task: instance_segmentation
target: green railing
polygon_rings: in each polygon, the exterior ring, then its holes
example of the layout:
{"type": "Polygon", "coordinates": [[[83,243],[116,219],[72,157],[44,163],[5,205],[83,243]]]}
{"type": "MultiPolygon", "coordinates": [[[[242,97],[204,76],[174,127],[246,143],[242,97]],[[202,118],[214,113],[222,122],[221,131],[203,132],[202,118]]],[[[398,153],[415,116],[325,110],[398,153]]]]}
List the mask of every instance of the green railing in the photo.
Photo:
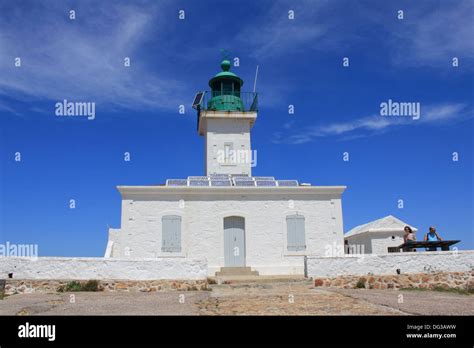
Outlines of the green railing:
{"type": "Polygon", "coordinates": [[[258,94],[253,92],[229,91],[228,92],[206,91],[201,102],[200,107],[201,110],[212,111],[230,111],[253,112],[258,111],[258,94]]]}

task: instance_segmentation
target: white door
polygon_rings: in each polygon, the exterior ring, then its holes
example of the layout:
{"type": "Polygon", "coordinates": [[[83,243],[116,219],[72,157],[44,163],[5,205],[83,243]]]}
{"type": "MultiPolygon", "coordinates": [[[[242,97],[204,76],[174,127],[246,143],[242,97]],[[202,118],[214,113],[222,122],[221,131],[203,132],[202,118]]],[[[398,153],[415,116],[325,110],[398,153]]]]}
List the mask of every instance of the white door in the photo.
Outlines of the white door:
{"type": "Polygon", "coordinates": [[[225,263],[225,267],[245,267],[245,219],[242,217],[234,216],[224,218],[224,247],[225,263]]]}

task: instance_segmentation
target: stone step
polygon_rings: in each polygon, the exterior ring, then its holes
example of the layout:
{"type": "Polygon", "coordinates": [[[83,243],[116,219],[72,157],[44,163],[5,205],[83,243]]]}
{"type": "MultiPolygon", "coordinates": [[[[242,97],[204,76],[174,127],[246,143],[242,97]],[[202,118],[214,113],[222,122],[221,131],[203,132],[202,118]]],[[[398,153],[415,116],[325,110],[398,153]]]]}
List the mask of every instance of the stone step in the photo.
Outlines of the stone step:
{"type": "Polygon", "coordinates": [[[289,283],[297,285],[307,285],[309,286],[314,285],[312,279],[305,278],[304,276],[283,275],[279,276],[262,276],[237,275],[233,276],[222,276],[210,277],[209,279],[213,281],[214,284],[223,285],[227,284],[228,285],[236,284],[243,285],[247,284],[251,285],[266,284],[287,284],[289,283]]]}
{"type": "Polygon", "coordinates": [[[219,270],[221,271],[216,272],[216,277],[227,276],[257,276],[259,275],[258,271],[253,271],[252,272],[251,267],[223,267],[219,270]]]}

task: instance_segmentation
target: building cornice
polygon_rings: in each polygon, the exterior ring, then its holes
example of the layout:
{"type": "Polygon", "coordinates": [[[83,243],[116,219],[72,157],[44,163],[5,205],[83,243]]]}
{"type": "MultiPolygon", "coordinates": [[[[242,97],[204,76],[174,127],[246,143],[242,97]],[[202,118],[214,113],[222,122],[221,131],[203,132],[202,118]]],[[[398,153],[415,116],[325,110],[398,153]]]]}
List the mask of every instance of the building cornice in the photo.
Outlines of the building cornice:
{"type": "Polygon", "coordinates": [[[226,120],[231,119],[247,120],[250,125],[251,130],[257,118],[257,112],[253,111],[249,112],[249,111],[245,112],[229,111],[221,111],[201,110],[199,115],[198,126],[198,131],[199,135],[205,135],[206,131],[207,124],[207,120],[211,119],[222,119],[226,120]]]}
{"type": "Polygon", "coordinates": [[[192,195],[263,195],[280,195],[284,194],[297,195],[336,195],[340,196],[346,188],[346,186],[326,186],[282,187],[202,187],[192,187],[148,186],[117,186],[117,188],[123,197],[133,195],[157,196],[170,194],[175,195],[179,194],[192,195]]]}

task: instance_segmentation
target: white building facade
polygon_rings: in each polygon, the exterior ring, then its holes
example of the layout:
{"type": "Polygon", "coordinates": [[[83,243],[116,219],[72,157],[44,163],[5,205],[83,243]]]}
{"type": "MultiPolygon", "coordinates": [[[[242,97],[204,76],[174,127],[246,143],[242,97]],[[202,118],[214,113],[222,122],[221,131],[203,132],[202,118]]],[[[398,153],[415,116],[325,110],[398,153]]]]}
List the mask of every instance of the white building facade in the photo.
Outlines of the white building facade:
{"type": "Polygon", "coordinates": [[[208,267],[208,274],[212,276],[223,268],[248,268],[262,275],[303,275],[305,270],[305,255],[324,256],[328,247],[342,248],[344,241],[341,197],[345,186],[330,186],[326,187],[301,185],[295,180],[277,180],[273,177],[252,177],[252,170],[255,159],[251,149],[250,132],[257,119],[257,94],[252,94],[247,105],[244,93],[239,90],[244,81],[229,71],[230,63],[226,59],[221,64],[223,71],[208,82],[212,91],[207,94],[198,94],[194,104],[198,111],[198,133],[205,138],[205,176],[168,180],[165,186],[119,186],[122,202],[121,229],[109,229],[109,240],[105,256],[115,258],[181,258],[193,260],[206,260],[208,267]]]}
{"type": "Polygon", "coordinates": [[[145,186],[141,187],[119,187],[122,197],[122,209],[121,230],[110,230],[110,241],[113,242],[109,257],[152,258],[174,257],[207,260],[210,276],[223,267],[250,267],[263,275],[304,274],[304,255],[317,255],[324,256],[327,246],[336,244],[342,247],[343,239],[341,198],[342,188],[336,187],[256,188],[241,188],[237,187],[221,188],[145,186]],[[172,248],[167,247],[166,238],[168,219],[173,218],[178,226],[171,229],[177,234],[176,243],[172,248]],[[294,243],[290,235],[297,220],[302,220],[303,232],[301,240],[294,243]],[[225,238],[230,234],[232,238],[225,238]]]}

